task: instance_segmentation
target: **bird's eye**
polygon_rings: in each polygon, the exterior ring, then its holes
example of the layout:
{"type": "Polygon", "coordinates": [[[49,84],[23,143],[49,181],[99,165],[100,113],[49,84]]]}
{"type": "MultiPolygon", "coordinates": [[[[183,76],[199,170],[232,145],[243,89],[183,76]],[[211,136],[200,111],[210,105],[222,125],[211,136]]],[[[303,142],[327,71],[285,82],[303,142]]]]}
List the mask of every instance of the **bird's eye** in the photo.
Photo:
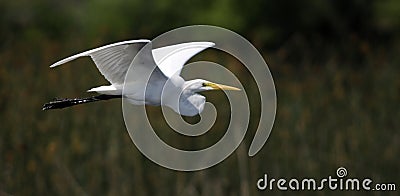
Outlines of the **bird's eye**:
{"type": "Polygon", "coordinates": [[[208,85],[206,83],[202,83],[202,87],[206,87],[208,85]]]}

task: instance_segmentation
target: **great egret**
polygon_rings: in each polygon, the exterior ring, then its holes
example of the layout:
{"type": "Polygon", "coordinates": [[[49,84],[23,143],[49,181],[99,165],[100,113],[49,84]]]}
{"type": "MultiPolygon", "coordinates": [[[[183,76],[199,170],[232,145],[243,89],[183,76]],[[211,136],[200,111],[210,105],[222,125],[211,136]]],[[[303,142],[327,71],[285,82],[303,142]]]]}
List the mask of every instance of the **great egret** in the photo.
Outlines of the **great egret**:
{"type": "Polygon", "coordinates": [[[103,76],[112,84],[108,86],[102,86],[90,89],[88,92],[96,92],[101,95],[86,98],[64,99],[60,99],[47,103],[43,106],[43,110],[62,108],[85,103],[102,100],[125,97],[131,103],[137,105],[145,104],[152,105],[165,105],[171,108],[176,112],[185,116],[193,116],[202,112],[205,102],[205,97],[197,93],[199,92],[213,90],[241,90],[234,87],[215,83],[201,79],[197,79],[186,81],[180,76],[180,72],[184,64],[193,56],[207,48],[214,46],[215,44],[211,42],[194,42],[184,43],[153,49],[149,40],[130,40],[107,45],[74,55],[54,63],[49,67],[54,67],[84,56],[90,56],[103,76]],[[132,62],[136,55],[140,59],[133,62],[135,78],[124,86],[125,77],[132,62]]]}

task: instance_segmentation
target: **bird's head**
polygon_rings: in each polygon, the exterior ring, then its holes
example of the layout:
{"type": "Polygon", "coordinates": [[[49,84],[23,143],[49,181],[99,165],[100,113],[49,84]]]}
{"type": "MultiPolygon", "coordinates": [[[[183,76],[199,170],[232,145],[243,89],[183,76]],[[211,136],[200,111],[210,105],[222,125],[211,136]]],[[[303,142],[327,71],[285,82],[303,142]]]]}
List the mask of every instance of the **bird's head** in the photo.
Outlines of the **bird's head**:
{"type": "Polygon", "coordinates": [[[203,79],[193,79],[195,80],[190,80],[185,82],[184,86],[184,90],[188,90],[194,92],[199,92],[213,90],[235,90],[237,91],[241,89],[234,87],[226,85],[214,83],[203,79]]]}

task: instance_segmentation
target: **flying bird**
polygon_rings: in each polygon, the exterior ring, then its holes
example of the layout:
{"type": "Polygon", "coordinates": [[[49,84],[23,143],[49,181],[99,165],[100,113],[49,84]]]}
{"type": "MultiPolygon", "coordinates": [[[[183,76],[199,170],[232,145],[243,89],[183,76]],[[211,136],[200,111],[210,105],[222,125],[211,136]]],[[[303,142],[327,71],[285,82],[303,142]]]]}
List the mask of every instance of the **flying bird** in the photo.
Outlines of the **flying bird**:
{"type": "Polygon", "coordinates": [[[199,92],[211,90],[241,90],[235,87],[219,84],[202,79],[197,79],[186,81],[179,75],[185,63],[193,56],[202,51],[215,45],[213,42],[189,42],[152,49],[151,41],[147,40],[130,40],[111,44],[83,52],[61,60],[51,65],[51,68],[64,64],[80,57],[90,56],[101,73],[111,85],[92,88],[87,92],[96,92],[100,95],[84,98],[64,99],[60,99],[44,104],[43,110],[63,108],[85,103],[116,98],[126,98],[131,104],[138,105],[164,105],[169,107],[181,115],[186,116],[195,116],[203,111],[206,99],[204,96],[199,94],[199,92]],[[131,65],[133,66],[132,74],[127,77],[126,76],[131,65]]]}

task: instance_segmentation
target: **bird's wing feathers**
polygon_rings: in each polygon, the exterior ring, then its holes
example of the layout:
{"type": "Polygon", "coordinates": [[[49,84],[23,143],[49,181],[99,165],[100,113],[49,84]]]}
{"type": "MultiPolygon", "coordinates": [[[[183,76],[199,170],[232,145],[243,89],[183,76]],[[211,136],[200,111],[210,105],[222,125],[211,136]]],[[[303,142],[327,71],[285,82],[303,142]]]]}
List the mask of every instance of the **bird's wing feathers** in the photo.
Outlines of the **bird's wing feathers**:
{"type": "MultiPolygon", "coordinates": [[[[128,68],[137,54],[144,46],[150,42],[149,40],[130,40],[107,45],[97,48],[68,57],[53,64],[49,67],[55,67],[81,57],[88,56],[92,58],[102,75],[113,85],[123,85],[128,68]]],[[[157,67],[161,70],[162,74],[157,69],[155,70],[159,75],[164,75],[170,78],[175,74],[179,74],[184,64],[193,56],[207,48],[214,46],[215,44],[211,42],[188,42],[190,43],[185,43],[168,46],[151,50],[151,45],[143,51],[143,53],[140,58],[144,58],[138,63],[144,65],[137,68],[139,69],[137,70],[150,68],[151,66],[147,67],[146,64],[157,64],[157,67]]]]}
{"type": "Polygon", "coordinates": [[[198,53],[206,49],[215,45],[214,43],[210,42],[188,42],[190,43],[185,43],[168,46],[155,49],[152,50],[153,56],[156,63],[160,69],[166,76],[170,78],[175,74],[179,75],[184,64],[191,58],[198,53]]]}
{"type": "Polygon", "coordinates": [[[114,85],[118,84],[120,85],[124,83],[125,76],[130,64],[140,49],[145,45],[151,41],[148,40],[132,40],[128,41],[125,41],[112,44],[93,49],[85,52],[80,53],[59,61],[51,65],[50,67],[55,67],[62,64],[66,63],[80,57],[86,56],[90,56],[93,60],[99,70],[110,83],[114,85]]]}

